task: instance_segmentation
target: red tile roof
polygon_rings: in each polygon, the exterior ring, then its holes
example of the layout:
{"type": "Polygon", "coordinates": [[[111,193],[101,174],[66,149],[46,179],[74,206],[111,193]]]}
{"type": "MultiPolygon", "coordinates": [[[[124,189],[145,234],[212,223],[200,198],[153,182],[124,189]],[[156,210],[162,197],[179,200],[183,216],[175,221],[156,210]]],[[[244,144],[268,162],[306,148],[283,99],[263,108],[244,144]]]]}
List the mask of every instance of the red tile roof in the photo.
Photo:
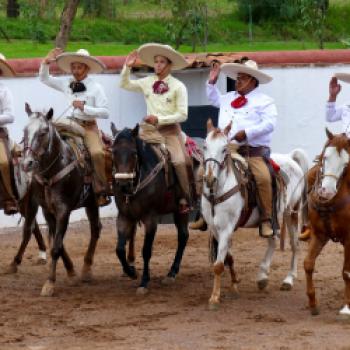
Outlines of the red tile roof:
{"type": "MultiPolygon", "coordinates": [[[[213,60],[217,60],[222,63],[227,62],[233,62],[234,60],[243,56],[247,56],[263,66],[289,66],[308,65],[312,64],[317,65],[350,64],[350,50],[343,49],[341,50],[315,50],[293,51],[277,51],[255,52],[216,53],[210,53],[190,54],[186,55],[189,65],[188,69],[192,69],[205,67],[209,67],[213,60]]],[[[13,59],[9,61],[18,74],[28,76],[37,74],[42,58],[33,58],[31,59],[13,59]]],[[[107,72],[111,73],[115,73],[121,70],[125,60],[125,56],[100,56],[99,58],[104,62],[107,67],[107,72]]],[[[135,64],[135,68],[143,69],[147,69],[140,60],[135,64]]],[[[57,73],[61,73],[54,64],[51,71],[57,73]]]]}

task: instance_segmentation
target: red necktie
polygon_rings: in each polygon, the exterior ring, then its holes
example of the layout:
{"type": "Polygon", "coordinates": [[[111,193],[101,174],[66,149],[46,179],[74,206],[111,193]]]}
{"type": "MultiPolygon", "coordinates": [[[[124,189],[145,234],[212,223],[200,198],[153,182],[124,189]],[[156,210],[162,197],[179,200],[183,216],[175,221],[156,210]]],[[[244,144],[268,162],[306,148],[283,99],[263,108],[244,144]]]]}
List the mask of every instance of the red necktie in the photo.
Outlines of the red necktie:
{"type": "Polygon", "coordinates": [[[242,95],[238,97],[231,102],[231,106],[236,109],[243,107],[248,101],[248,99],[243,95],[242,95]]]}

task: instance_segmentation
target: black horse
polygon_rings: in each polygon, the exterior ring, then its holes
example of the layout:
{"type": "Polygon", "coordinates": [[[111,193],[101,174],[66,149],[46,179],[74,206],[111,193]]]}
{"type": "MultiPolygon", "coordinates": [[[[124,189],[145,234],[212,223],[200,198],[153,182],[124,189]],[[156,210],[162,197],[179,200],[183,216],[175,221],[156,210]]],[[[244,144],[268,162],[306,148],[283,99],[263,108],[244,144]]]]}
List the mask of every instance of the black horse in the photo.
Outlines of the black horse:
{"type": "Polygon", "coordinates": [[[63,241],[67,229],[71,211],[80,207],[85,207],[90,224],[91,234],[89,246],[85,256],[82,277],[83,281],[89,281],[91,277],[91,268],[95,251],[101,228],[99,217],[99,211],[96,198],[91,187],[87,187],[84,180],[85,172],[71,146],[63,140],[52,122],[53,111],[52,109],[46,114],[31,111],[30,106],[26,103],[26,111],[29,117],[29,121],[24,131],[24,159],[23,164],[24,170],[34,172],[31,186],[33,195],[29,198],[30,203],[25,222],[24,231],[30,230],[40,204],[49,227],[49,234],[52,239],[51,264],[48,278],[41,291],[41,296],[53,296],[56,277],[56,269],[57,261],[61,256],[69,278],[76,276],[73,264],[64,246],[63,241]]]}
{"type": "Polygon", "coordinates": [[[174,260],[166,279],[169,283],[174,280],[179,271],[182,258],[189,237],[188,228],[188,214],[180,214],[178,205],[179,195],[176,184],[169,186],[167,179],[164,163],[157,154],[153,147],[139,138],[138,134],[139,128],[138,124],[134,129],[126,128],[118,132],[112,122],[112,132],[115,137],[112,148],[114,171],[114,189],[115,199],[118,210],[117,226],[118,238],[116,253],[126,274],[133,279],[137,278],[135,269],[133,265],[134,257],[133,246],[137,223],[142,222],[145,227],[145,235],[142,253],[144,263],[144,267],[141,282],[137,292],[141,294],[146,293],[150,277],[149,263],[151,258],[153,243],[160,215],[173,213],[174,219],[178,234],[178,246],[174,260]],[[130,240],[129,255],[127,259],[126,255],[126,242],[130,240]]]}

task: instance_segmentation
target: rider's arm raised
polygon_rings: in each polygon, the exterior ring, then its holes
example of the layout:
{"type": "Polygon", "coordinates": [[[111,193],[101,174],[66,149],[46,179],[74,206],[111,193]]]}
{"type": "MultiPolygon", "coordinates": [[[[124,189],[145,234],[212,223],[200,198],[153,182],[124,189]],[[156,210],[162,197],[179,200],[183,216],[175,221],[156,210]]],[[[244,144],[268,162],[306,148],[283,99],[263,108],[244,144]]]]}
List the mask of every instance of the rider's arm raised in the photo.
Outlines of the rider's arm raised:
{"type": "Polygon", "coordinates": [[[143,91],[142,86],[142,79],[134,80],[130,80],[130,76],[131,68],[126,65],[125,64],[121,72],[120,79],[120,87],[127,90],[135,92],[141,92],[143,91]]]}
{"type": "Polygon", "coordinates": [[[329,122],[334,122],[338,121],[342,119],[343,109],[343,107],[336,107],[336,103],[334,102],[327,102],[326,105],[326,121],[329,122]]]}
{"type": "Polygon", "coordinates": [[[96,83],[95,83],[93,88],[94,88],[93,94],[94,96],[94,106],[92,106],[87,103],[84,106],[84,114],[86,114],[85,118],[87,118],[91,117],[91,119],[96,118],[101,118],[106,119],[109,117],[108,102],[107,98],[103,89],[101,85],[96,83]]]}
{"type": "Polygon", "coordinates": [[[207,97],[211,104],[216,107],[219,108],[220,108],[221,96],[221,94],[219,90],[215,84],[210,84],[212,83],[207,82],[206,87],[206,91],[207,97]]]}
{"type": "Polygon", "coordinates": [[[0,126],[4,126],[5,125],[13,122],[14,120],[13,105],[13,98],[11,93],[8,89],[8,88],[4,87],[0,92],[0,98],[2,106],[2,110],[0,116],[0,126]]]}
{"type": "Polygon", "coordinates": [[[60,79],[52,77],[49,73],[49,65],[44,62],[40,65],[39,76],[40,81],[44,83],[46,85],[59,91],[64,92],[67,84],[66,82],[60,79]]]}
{"type": "Polygon", "coordinates": [[[163,125],[170,124],[179,123],[183,122],[187,120],[188,106],[188,97],[187,90],[184,84],[179,82],[176,88],[176,97],[174,102],[175,104],[174,113],[172,114],[161,116],[157,115],[159,125],[163,125]]]}

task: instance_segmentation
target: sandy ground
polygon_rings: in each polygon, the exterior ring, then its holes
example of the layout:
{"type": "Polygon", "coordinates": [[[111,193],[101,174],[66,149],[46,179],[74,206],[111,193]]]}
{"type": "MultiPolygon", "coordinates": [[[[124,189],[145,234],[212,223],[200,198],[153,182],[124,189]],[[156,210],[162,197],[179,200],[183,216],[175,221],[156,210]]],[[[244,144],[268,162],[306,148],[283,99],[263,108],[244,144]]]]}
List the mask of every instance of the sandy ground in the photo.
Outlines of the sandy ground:
{"type": "MultiPolygon", "coordinates": [[[[39,296],[41,288],[47,276],[47,266],[36,266],[37,248],[33,239],[30,244],[18,273],[14,275],[0,274],[0,349],[29,349],[33,350],[56,349],[192,349],[284,349],[350,349],[350,323],[337,321],[337,313],[342,305],[343,285],[341,274],[343,255],[341,246],[332,243],[327,246],[318,261],[315,277],[321,312],[320,316],[311,316],[306,308],[307,302],[302,262],[306,251],[306,244],[302,243],[299,265],[299,277],[292,292],[281,292],[279,286],[287,272],[290,255],[289,247],[284,253],[277,249],[272,267],[269,286],[262,292],[257,290],[255,278],[260,260],[265,250],[265,241],[258,237],[256,230],[240,230],[234,238],[234,251],[240,283],[240,299],[234,301],[224,297],[229,285],[229,273],[224,276],[222,305],[218,311],[209,311],[207,305],[211,291],[213,278],[208,259],[207,233],[191,232],[181,271],[174,285],[165,287],[161,282],[171,264],[176,245],[175,229],[170,225],[159,226],[151,264],[152,280],[149,294],[145,296],[136,295],[137,282],[123,277],[115,255],[115,220],[107,219],[99,242],[94,265],[94,281],[90,284],[69,285],[61,262],[59,263],[55,297],[45,298],[39,296]]],[[[89,237],[87,223],[73,224],[67,234],[65,242],[77,270],[81,269],[89,237]]],[[[20,241],[20,228],[0,235],[1,246],[0,269],[4,269],[11,260],[20,241]]],[[[141,229],[137,235],[137,267],[140,272],[142,267],[141,250],[143,234],[141,229]]]]}

